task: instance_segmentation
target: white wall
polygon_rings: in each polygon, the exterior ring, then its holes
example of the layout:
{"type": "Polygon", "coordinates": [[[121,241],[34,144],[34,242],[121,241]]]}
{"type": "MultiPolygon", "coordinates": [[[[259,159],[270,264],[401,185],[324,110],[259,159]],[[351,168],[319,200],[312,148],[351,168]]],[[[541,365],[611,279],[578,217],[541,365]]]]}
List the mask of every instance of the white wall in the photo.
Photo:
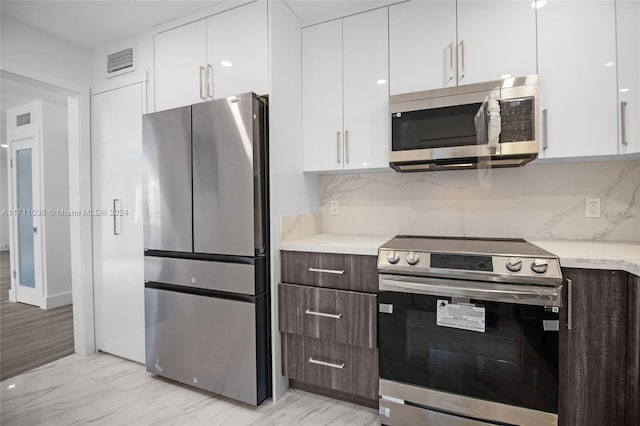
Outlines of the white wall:
{"type": "Polygon", "coordinates": [[[519,168],[493,169],[489,175],[473,170],[400,174],[396,173],[323,176],[321,182],[323,232],[347,234],[403,234],[474,237],[504,237],[549,240],[561,239],[578,240],[640,241],[640,161],[619,161],[554,164],[532,164],[519,168]],[[601,199],[601,218],[585,218],[585,197],[597,197],[601,199]],[[329,215],[330,200],[340,201],[339,216],[329,215]]]}
{"type": "Polygon", "coordinates": [[[283,1],[271,1],[269,10],[270,24],[270,97],[269,101],[270,127],[271,250],[272,346],[273,357],[272,364],[275,400],[286,390],[288,383],[281,373],[281,351],[277,317],[277,287],[280,280],[280,254],[278,248],[280,229],[280,217],[319,212],[319,199],[318,176],[302,174],[301,83],[301,42],[300,23],[283,1]]]}
{"type": "MultiPolygon", "coordinates": [[[[8,148],[1,148],[0,153],[0,211],[8,208],[8,179],[7,158],[8,148]]],[[[9,250],[9,216],[4,216],[0,214],[0,250],[9,250]]],[[[6,115],[5,111],[1,111],[0,140],[2,145],[7,145],[6,132],[6,115]]]]}
{"type": "Polygon", "coordinates": [[[6,17],[2,15],[0,32],[1,38],[0,68],[4,70],[41,81],[56,82],[73,82],[77,84],[86,84],[89,80],[91,61],[91,52],[82,47],[6,17]]]}

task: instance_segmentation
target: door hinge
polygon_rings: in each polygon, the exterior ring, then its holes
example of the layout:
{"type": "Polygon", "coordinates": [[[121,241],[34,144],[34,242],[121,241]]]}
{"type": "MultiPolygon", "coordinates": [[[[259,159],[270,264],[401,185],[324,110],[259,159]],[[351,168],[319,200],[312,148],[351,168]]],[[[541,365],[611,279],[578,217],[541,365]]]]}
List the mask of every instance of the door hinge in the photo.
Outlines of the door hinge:
{"type": "Polygon", "coordinates": [[[10,159],[10,168],[14,167],[13,166],[13,161],[14,160],[10,159]]]}
{"type": "Polygon", "coordinates": [[[16,272],[17,271],[13,270],[13,278],[16,279],[16,272]]]}

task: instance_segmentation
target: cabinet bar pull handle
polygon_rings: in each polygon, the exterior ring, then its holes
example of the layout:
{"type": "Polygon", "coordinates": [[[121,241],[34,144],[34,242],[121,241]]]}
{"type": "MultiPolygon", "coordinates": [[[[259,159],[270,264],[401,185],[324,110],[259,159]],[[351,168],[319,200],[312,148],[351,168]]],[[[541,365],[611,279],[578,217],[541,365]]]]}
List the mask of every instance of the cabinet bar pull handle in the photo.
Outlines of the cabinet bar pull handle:
{"type": "Polygon", "coordinates": [[[342,314],[332,314],[314,311],[310,309],[306,309],[304,314],[310,315],[324,317],[336,319],[340,319],[342,316],[342,314]]]}
{"type": "Polygon", "coordinates": [[[548,147],[548,113],[547,109],[543,109],[542,113],[543,115],[543,134],[542,147],[545,151],[548,147]]]}
{"type": "Polygon", "coordinates": [[[206,98],[203,94],[203,83],[205,68],[204,66],[200,66],[199,69],[200,74],[199,77],[200,88],[200,92],[199,94],[201,99],[206,100],[206,98]]]}
{"type": "Polygon", "coordinates": [[[620,104],[621,122],[621,143],[624,145],[628,145],[628,141],[626,139],[626,114],[627,102],[623,100],[620,104]]]}
{"type": "Polygon", "coordinates": [[[572,281],[571,279],[567,279],[567,289],[568,293],[567,310],[567,327],[570,331],[572,328],[572,281]]]}
{"type": "Polygon", "coordinates": [[[345,130],[344,134],[344,138],[345,156],[345,162],[348,163],[349,163],[349,158],[348,139],[349,131],[347,130],[345,130]]]}
{"type": "Polygon", "coordinates": [[[120,209],[120,200],[118,199],[113,199],[113,235],[120,235],[121,233],[121,226],[119,218],[121,216],[117,213],[120,209]]]}
{"type": "Polygon", "coordinates": [[[450,51],[449,60],[450,58],[449,65],[449,81],[453,80],[454,73],[453,72],[453,41],[452,43],[451,41],[449,45],[450,51]]]}
{"type": "Polygon", "coordinates": [[[212,65],[208,64],[207,65],[207,86],[206,93],[209,98],[213,99],[213,91],[211,86],[211,82],[213,79],[213,70],[214,72],[212,65]],[[210,69],[211,73],[209,71],[210,69]]]}
{"type": "Polygon", "coordinates": [[[309,272],[326,273],[342,275],[344,274],[345,270],[335,270],[325,269],[313,268],[309,268],[308,270],[309,272]]]}
{"type": "Polygon", "coordinates": [[[345,363],[337,364],[329,362],[318,360],[313,357],[310,357],[308,361],[310,363],[329,367],[337,369],[342,369],[345,367],[345,363]]]}
{"type": "Polygon", "coordinates": [[[461,48],[461,74],[460,79],[464,78],[465,74],[465,55],[464,40],[461,40],[461,44],[460,42],[461,48]]]}
{"type": "Polygon", "coordinates": [[[341,132],[339,131],[338,130],[336,137],[336,147],[337,159],[337,163],[340,164],[340,136],[341,132]]]}

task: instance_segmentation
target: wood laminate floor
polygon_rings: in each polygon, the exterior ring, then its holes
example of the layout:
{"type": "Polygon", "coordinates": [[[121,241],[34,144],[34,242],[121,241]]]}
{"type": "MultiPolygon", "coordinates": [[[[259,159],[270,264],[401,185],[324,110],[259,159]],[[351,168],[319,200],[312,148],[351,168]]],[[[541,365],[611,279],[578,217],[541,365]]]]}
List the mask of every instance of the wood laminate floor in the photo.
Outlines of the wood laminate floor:
{"type": "Polygon", "coordinates": [[[8,302],[8,293],[10,286],[10,274],[9,251],[1,251],[0,256],[0,380],[4,380],[74,353],[72,305],[49,310],[45,310],[25,304],[8,302]]]}

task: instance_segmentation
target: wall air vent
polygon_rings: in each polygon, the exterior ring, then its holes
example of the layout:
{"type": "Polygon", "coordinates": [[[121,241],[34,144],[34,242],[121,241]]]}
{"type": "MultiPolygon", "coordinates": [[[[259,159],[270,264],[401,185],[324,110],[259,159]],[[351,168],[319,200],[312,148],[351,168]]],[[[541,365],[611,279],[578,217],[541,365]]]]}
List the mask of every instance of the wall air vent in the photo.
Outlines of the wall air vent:
{"type": "Polygon", "coordinates": [[[27,125],[31,123],[31,113],[29,112],[30,113],[26,113],[19,115],[16,116],[16,127],[27,125]]]}
{"type": "Polygon", "coordinates": [[[107,58],[107,76],[111,77],[135,70],[135,52],[133,46],[108,55],[107,58]]]}

